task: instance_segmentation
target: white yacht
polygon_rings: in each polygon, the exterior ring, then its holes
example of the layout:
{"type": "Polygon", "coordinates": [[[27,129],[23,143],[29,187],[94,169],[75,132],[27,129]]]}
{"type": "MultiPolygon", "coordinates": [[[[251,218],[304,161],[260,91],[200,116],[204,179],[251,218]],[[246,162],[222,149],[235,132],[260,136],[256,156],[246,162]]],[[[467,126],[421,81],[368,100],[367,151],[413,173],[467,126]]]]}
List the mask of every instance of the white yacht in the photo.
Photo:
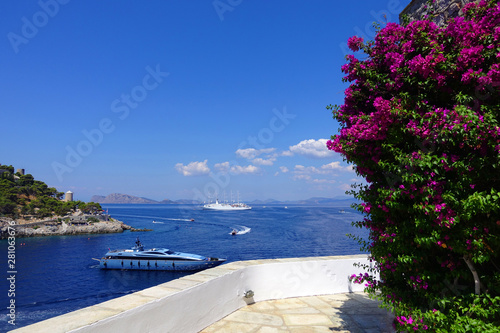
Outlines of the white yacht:
{"type": "Polygon", "coordinates": [[[138,238],[136,244],[132,249],[118,250],[111,250],[106,253],[103,258],[97,259],[100,263],[100,268],[105,269],[152,270],[187,271],[192,271],[201,270],[217,266],[225,262],[226,259],[207,257],[189,253],[177,252],[164,248],[153,248],[146,251],[138,238]]]}

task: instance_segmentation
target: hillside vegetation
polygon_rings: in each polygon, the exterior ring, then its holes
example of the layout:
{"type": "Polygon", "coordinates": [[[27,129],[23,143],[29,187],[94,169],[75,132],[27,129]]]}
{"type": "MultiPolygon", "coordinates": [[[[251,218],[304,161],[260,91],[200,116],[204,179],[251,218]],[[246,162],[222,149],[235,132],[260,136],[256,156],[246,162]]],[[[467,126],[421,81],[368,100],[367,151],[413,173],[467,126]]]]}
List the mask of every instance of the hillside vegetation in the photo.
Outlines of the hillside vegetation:
{"type": "Polygon", "coordinates": [[[14,172],[14,166],[0,165],[0,216],[15,218],[30,216],[41,218],[57,215],[62,216],[66,215],[78,209],[85,213],[103,209],[98,203],[77,201],[65,202],[61,200],[64,194],[63,192],[58,192],[55,188],[49,187],[42,181],[35,180],[31,174],[22,175],[14,172]]]}

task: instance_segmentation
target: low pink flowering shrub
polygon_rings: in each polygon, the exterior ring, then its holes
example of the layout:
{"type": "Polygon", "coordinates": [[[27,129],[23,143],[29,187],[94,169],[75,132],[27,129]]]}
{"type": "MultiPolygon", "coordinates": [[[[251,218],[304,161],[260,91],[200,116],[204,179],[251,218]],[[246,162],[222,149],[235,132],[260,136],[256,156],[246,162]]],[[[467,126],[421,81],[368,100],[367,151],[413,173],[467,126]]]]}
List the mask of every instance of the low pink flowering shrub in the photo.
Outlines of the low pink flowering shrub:
{"type": "Polygon", "coordinates": [[[496,0],[467,4],[463,9],[465,16],[452,19],[442,28],[428,20],[412,22],[404,26],[390,22],[379,31],[373,42],[367,42],[352,36],[347,43],[353,51],[363,50],[369,56],[363,61],[350,54],[343,68],[344,80],[352,83],[345,91],[344,105],[328,107],[341,125],[340,133],[327,142],[328,149],[341,153],[346,160],[354,164],[356,172],[366,179],[367,185],[359,186],[355,196],[363,202],[357,208],[367,216],[354,225],[370,229],[369,240],[359,240],[377,264],[373,275],[355,275],[350,278],[355,283],[367,282],[367,290],[379,296],[396,315],[395,327],[401,331],[475,332],[498,331],[500,322],[500,6],[496,0]]]}

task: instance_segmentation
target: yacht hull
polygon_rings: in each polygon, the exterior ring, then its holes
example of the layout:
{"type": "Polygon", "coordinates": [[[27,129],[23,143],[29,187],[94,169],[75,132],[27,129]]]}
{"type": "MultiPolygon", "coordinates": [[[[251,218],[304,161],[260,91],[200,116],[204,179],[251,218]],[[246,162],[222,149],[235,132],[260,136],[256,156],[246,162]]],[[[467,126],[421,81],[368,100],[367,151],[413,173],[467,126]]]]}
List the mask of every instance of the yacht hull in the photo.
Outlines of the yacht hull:
{"type": "Polygon", "coordinates": [[[218,206],[211,206],[205,205],[203,208],[203,210],[208,210],[227,211],[234,211],[249,210],[252,208],[250,207],[234,207],[228,206],[230,207],[218,206]]]}
{"type": "Polygon", "coordinates": [[[104,258],[100,260],[100,268],[103,269],[137,270],[160,271],[195,271],[202,270],[218,266],[227,260],[223,259],[216,259],[201,261],[175,260],[149,259],[106,259],[104,258]]]}

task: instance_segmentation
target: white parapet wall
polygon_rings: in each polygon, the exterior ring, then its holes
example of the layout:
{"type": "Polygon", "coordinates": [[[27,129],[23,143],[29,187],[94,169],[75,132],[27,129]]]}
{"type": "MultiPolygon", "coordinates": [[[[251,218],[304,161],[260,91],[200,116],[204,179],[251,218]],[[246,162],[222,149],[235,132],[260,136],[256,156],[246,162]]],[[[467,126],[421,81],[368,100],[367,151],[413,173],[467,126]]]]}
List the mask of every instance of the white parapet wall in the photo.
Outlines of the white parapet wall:
{"type": "Polygon", "coordinates": [[[279,259],[244,261],[229,263],[134,293],[27,326],[13,331],[17,333],[26,332],[93,332],[181,332],[186,333],[199,331],[250,303],[276,299],[363,291],[363,285],[353,284],[348,280],[350,275],[364,272],[356,263],[371,265],[366,255],[342,256],[279,259]]]}

